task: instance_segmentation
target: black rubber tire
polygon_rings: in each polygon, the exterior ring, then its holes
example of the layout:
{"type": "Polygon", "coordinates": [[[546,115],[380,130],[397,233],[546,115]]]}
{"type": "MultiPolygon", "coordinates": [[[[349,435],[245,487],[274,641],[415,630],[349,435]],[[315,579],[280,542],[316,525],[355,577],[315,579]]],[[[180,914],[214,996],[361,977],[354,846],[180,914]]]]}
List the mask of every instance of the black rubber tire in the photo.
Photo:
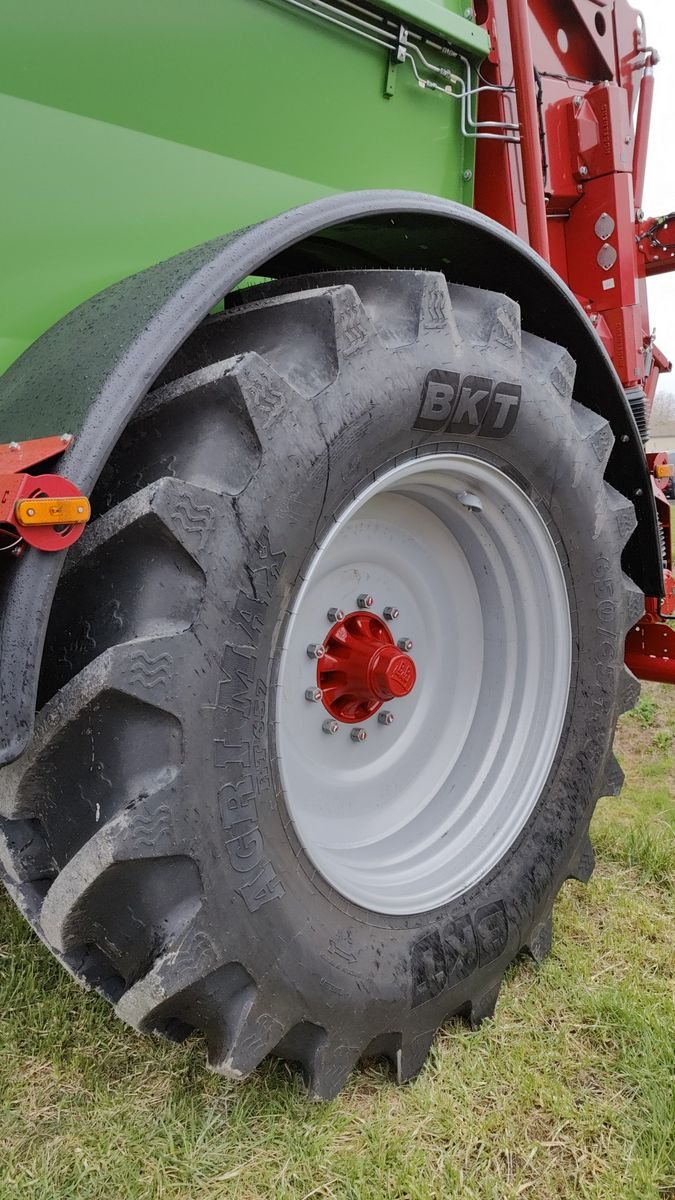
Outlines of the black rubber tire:
{"type": "Polygon", "coordinates": [[[638,687],[623,665],[624,635],[643,610],[643,595],[621,572],[621,551],[635,523],[633,506],[602,479],[613,441],[608,423],[573,401],[574,364],[564,349],[521,332],[518,306],[505,296],[451,285],[434,273],[373,271],[288,281],[239,294],[223,313],[210,317],[178,352],[120,440],[93,496],[96,518],[67,560],[48,629],[35,738],[24,758],[0,772],[0,861],[10,891],[41,937],[81,981],[100,990],[132,1026],[173,1037],[202,1032],[212,1069],[240,1079],[271,1053],[299,1063],[312,1094],[334,1097],[361,1056],[387,1055],[402,1081],[421,1069],[437,1027],[451,1015],[464,1014],[473,1026],[492,1013],[505,969],[524,949],[540,960],[550,948],[552,902],[566,877],[588,879],[594,862],[587,829],[597,798],[619,790],[622,778],[611,749],[617,716],[636,702],[638,687]],[[364,480],[423,446],[478,455],[516,476],[551,525],[568,586],[574,625],[573,677],[565,726],[551,774],[530,821],[498,866],[470,892],[430,915],[394,918],[361,910],[332,891],[306,860],[288,817],[275,759],[275,669],[285,611],[315,539],[364,480]],[[416,428],[426,376],[439,368],[522,386],[516,422],[499,439],[467,425],[447,431],[416,428]]]}

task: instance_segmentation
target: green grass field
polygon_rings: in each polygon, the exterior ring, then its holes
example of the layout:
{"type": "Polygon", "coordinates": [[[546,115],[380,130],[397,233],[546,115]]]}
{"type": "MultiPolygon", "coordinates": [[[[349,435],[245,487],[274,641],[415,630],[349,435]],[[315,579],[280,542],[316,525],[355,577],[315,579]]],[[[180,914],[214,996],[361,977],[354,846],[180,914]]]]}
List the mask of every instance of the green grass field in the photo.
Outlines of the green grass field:
{"type": "Polygon", "coordinates": [[[473,1034],[454,1024],[442,1031],[426,1069],[415,1083],[398,1089],[380,1064],[358,1072],[337,1102],[319,1107],[305,1098],[292,1071],[282,1064],[266,1066],[245,1084],[233,1084],[206,1072],[198,1043],[175,1046],[137,1036],[111,1017],[105,1004],[80,990],[50,958],[3,896],[0,901],[0,1200],[94,1200],[239,1200],[333,1198],[337,1200],[551,1200],[576,1197],[654,1200],[675,1197],[675,1004],[672,974],[675,956],[675,690],[646,685],[638,709],[623,719],[617,749],[628,778],[621,799],[601,801],[593,827],[599,865],[589,887],[568,882],[556,907],[554,952],[541,967],[519,962],[505,983],[495,1019],[473,1034]]]}

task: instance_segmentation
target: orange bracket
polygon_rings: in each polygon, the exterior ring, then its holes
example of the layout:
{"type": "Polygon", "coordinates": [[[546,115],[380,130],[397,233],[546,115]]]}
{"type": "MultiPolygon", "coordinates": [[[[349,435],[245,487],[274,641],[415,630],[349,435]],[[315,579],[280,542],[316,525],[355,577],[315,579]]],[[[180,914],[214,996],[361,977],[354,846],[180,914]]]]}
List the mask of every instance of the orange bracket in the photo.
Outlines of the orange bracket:
{"type": "Polygon", "coordinates": [[[62,435],[0,445],[0,533],[4,534],[5,544],[3,548],[21,554],[25,545],[51,552],[68,548],[80,537],[91,514],[90,502],[74,484],[64,477],[50,474],[30,474],[30,468],[49,461],[64,453],[73,442],[72,435],[62,435]]]}

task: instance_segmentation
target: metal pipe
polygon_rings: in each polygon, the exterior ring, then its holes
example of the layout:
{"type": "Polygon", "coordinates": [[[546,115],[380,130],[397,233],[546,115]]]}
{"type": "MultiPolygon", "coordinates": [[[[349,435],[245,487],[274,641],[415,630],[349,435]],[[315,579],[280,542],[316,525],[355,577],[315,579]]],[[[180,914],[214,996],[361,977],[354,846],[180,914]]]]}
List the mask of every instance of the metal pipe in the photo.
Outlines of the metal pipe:
{"type": "Polygon", "coordinates": [[[548,234],[543,181],[543,174],[535,86],[535,79],[528,13],[527,0],[507,0],[507,6],[513,57],[515,90],[521,130],[520,140],[527,216],[530,244],[546,261],[550,261],[548,234]]]}
{"type": "Polygon", "coordinates": [[[640,83],[638,112],[636,125],[633,162],[635,208],[642,209],[646,170],[649,135],[652,113],[654,93],[654,81],[653,60],[649,59],[640,83]]]}

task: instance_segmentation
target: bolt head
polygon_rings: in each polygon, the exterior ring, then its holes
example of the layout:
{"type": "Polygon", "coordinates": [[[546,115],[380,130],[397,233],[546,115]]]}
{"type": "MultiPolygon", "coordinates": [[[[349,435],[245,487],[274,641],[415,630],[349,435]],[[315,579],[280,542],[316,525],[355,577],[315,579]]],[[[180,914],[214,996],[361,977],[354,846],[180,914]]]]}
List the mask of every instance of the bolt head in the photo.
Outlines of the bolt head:
{"type": "Polygon", "coordinates": [[[363,593],[365,594],[360,594],[357,598],[357,603],[358,607],[362,609],[371,608],[374,604],[374,599],[372,595],[367,594],[363,593]]]}
{"type": "Polygon", "coordinates": [[[323,693],[320,688],[309,688],[305,690],[305,697],[307,701],[314,702],[318,702],[322,699],[323,693]]]}
{"type": "Polygon", "coordinates": [[[334,623],[344,620],[345,613],[342,609],[335,607],[330,607],[327,612],[327,618],[329,622],[334,623]]]}
{"type": "Polygon", "coordinates": [[[587,176],[588,174],[588,167],[585,165],[581,165],[579,168],[579,174],[583,177],[587,176]]]}
{"type": "Polygon", "coordinates": [[[35,510],[33,508],[29,508],[28,510],[27,508],[27,515],[32,518],[35,514],[35,510]]]}
{"type": "Polygon", "coordinates": [[[12,451],[16,451],[20,449],[20,443],[19,443],[15,441],[11,441],[9,444],[9,449],[12,451]]]}
{"type": "Polygon", "coordinates": [[[413,643],[411,639],[403,637],[405,638],[401,638],[397,641],[397,645],[399,649],[407,653],[411,651],[413,647],[413,643]]]}
{"type": "Polygon", "coordinates": [[[577,108],[581,107],[582,102],[582,98],[579,94],[574,97],[574,106],[577,108]]]}
{"type": "Polygon", "coordinates": [[[473,173],[469,168],[463,172],[463,180],[468,183],[473,177],[473,173]]]}
{"type": "Polygon", "coordinates": [[[307,647],[307,654],[310,659],[319,659],[323,657],[325,653],[325,649],[324,645],[311,643],[307,647]]]}
{"type": "Polygon", "coordinates": [[[383,617],[389,621],[394,620],[398,618],[400,614],[399,608],[392,606],[386,606],[383,610],[383,617]]]}
{"type": "Polygon", "coordinates": [[[325,734],[334,735],[338,733],[339,729],[338,722],[330,718],[323,721],[322,726],[322,730],[325,734]]]}
{"type": "Polygon", "coordinates": [[[378,715],[378,721],[381,725],[388,726],[394,723],[394,713],[390,710],[381,710],[378,715]]]}
{"type": "Polygon", "coordinates": [[[628,434],[623,434],[620,439],[621,443],[625,444],[629,443],[630,439],[628,434]]]}
{"type": "Polygon", "coordinates": [[[60,436],[60,440],[65,443],[69,443],[72,439],[72,435],[69,433],[64,433],[60,436]]]}
{"type": "Polygon", "coordinates": [[[364,728],[360,727],[356,727],[351,730],[350,734],[351,740],[358,743],[363,742],[367,739],[367,732],[364,728]]]}

